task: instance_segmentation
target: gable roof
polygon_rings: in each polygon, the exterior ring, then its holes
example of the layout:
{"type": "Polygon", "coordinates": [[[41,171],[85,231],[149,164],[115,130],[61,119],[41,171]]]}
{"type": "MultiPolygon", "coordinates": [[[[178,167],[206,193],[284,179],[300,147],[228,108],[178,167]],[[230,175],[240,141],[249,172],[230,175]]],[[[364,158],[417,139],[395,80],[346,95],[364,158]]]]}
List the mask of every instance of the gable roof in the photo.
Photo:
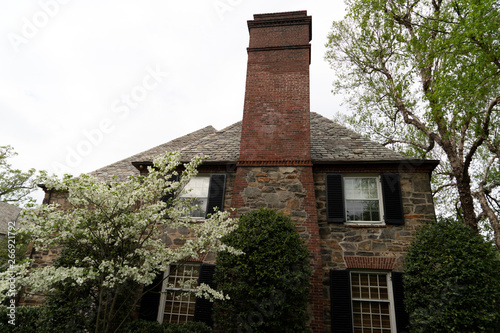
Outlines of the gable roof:
{"type": "Polygon", "coordinates": [[[398,161],[409,160],[410,158],[385,147],[377,142],[372,141],[349,129],[331,120],[311,111],[311,157],[314,162],[361,162],[398,161]]]}
{"type": "MultiPolygon", "coordinates": [[[[110,180],[114,175],[118,181],[130,176],[137,175],[138,171],[131,162],[144,162],[151,161],[156,156],[166,152],[176,151],[181,152],[183,161],[188,161],[197,156],[209,156],[209,161],[223,163],[237,162],[239,156],[241,129],[241,121],[218,131],[209,126],[148,150],[89,173],[104,180],[110,180]]],[[[368,139],[314,112],[311,112],[311,156],[313,163],[382,162],[391,162],[409,160],[409,158],[368,139]]]]}
{"type": "Polygon", "coordinates": [[[203,138],[211,135],[217,133],[217,130],[211,126],[206,127],[191,133],[145,151],[119,161],[94,171],[89,173],[89,175],[97,177],[107,181],[113,178],[117,181],[122,181],[131,176],[138,175],[138,171],[132,164],[132,162],[139,161],[152,161],[153,158],[166,152],[180,151],[182,148],[194,143],[203,138]]]}

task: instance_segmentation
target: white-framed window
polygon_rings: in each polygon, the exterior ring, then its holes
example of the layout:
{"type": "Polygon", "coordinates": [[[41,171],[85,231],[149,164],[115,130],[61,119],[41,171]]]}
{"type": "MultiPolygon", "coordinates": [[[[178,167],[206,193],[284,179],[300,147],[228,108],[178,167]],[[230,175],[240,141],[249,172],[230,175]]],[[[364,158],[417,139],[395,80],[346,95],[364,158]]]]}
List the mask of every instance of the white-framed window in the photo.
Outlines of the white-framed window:
{"type": "Polygon", "coordinates": [[[377,176],[346,176],[343,178],[344,182],[345,213],[346,222],[351,223],[382,223],[383,219],[382,198],[381,191],[380,178],[377,176]]]}
{"type": "Polygon", "coordinates": [[[185,187],[180,196],[181,199],[191,200],[193,205],[191,210],[189,216],[196,219],[200,219],[205,218],[207,210],[208,198],[209,193],[210,175],[202,174],[198,174],[197,176],[190,179],[188,183],[185,187]]]}
{"type": "Polygon", "coordinates": [[[193,292],[198,280],[200,269],[200,263],[187,263],[171,265],[165,273],[162,287],[162,291],[160,299],[157,321],[161,323],[165,322],[172,323],[181,323],[193,321],[194,317],[196,298],[193,292]]]}
{"type": "Polygon", "coordinates": [[[350,271],[351,281],[351,291],[352,307],[353,333],[389,333],[396,332],[396,327],[392,286],[389,273],[381,272],[364,272],[350,271]]]}
{"type": "Polygon", "coordinates": [[[325,178],[326,206],[326,214],[327,222],[332,223],[336,223],[382,225],[386,224],[397,225],[404,225],[404,213],[400,178],[399,174],[388,173],[374,174],[353,174],[326,174],[325,178]]]}

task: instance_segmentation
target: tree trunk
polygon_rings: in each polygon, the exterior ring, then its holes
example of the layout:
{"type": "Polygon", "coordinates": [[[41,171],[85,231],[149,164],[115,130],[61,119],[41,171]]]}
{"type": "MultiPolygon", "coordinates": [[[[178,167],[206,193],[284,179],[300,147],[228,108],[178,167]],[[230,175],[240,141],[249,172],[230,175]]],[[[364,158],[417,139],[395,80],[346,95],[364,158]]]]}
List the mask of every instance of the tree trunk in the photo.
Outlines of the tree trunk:
{"type": "Polygon", "coordinates": [[[465,175],[455,172],[455,176],[457,183],[458,192],[464,220],[464,223],[472,228],[478,233],[478,220],[474,208],[474,202],[472,193],[470,185],[470,178],[467,172],[464,171],[465,175]]]}

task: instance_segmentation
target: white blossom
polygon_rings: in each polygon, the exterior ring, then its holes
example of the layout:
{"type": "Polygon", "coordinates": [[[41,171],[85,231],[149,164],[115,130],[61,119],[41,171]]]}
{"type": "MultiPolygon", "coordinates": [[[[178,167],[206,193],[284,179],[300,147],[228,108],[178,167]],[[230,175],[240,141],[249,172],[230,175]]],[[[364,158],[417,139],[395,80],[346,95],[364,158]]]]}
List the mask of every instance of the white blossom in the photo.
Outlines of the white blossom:
{"type": "MultiPolygon", "coordinates": [[[[47,177],[44,181],[45,187],[49,190],[66,192],[68,201],[73,207],[67,211],[55,204],[43,205],[36,210],[29,210],[24,213],[24,219],[28,221],[25,231],[30,234],[36,251],[52,248],[70,249],[86,255],[78,258],[71,267],[56,267],[52,266],[32,268],[19,275],[18,282],[37,291],[49,290],[61,282],[73,285],[81,285],[87,282],[102,284],[97,287],[114,288],[127,280],[146,285],[150,284],[158,272],[166,270],[169,265],[209,252],[226,251],[239,255],[240,251],[222,243],[221,238],[237,228],[237,220],[231,218],[229,212],[217,212],[201,223],[185,217],[190,207],[177,196],[196,173],[203,158],[195,158],[189,163],[183,165],[180,181],[172,181],[171,176],[180,165],[180,153],[168,153],[155,159],[147,177],[130,177],[127,181],[107,183],[88,175],[81,175],[77,177],[66,176],[61,179],[47,177]],[[165,246],[160,237],[169,228],[185,227],[191,230],[194,237],[175,249],[165,246]],[[158,199],[168,194],[173,194],[171,202],[166,203],[158,199]]],[[[211,298],[224,299],[223,295],[203,284],[197,287],[197,293],[211,298]]],[[[0,275],[0,288],[5,289],[5,275],[0,275]]]]}

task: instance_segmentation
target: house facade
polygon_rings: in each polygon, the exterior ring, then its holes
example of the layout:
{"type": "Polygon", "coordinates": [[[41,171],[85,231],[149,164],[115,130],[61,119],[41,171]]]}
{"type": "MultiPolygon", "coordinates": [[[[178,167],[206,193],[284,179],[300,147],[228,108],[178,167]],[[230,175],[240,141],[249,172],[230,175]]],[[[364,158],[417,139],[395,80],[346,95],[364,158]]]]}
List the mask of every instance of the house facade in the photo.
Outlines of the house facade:
{"type": "MultiPolygon", "coordinates": [[[[199,169],[199,175],[190,185],[198,195],[202,204],[197,216],[202,218],[216,207],[226,210],[235,207],[237,216],[261,207],[275,209],[292,218],[309,250],[313,272],[310,285],[309,312],[309,326],[312,332],[362,332],[374,327],[379,332],[403,332],[408,322],[403,306],[402,269],[405,252],[419,225],[434,218],[433,200],[430,188],[430,176],[438,162],[408,158],[367,139],[310,110],[309,72],[312,32],[312,21],[305,11],[254,15],[248,26],[250,35],[245,99],[242,121],[219,131],[210,126],[90,173],[105,180],[115,177],[120,179],[146,172],[154,156],[171,151],[180,151],[185,162],[199,155],[209,157],[199,169]]],[[[148,295],[142,302],[141,317],[161,321],[210,320],[209,306],[196,298],[180,299],[175,297],[177,290],[168,290],[166,282],[162,293],[148,295]]],[[[196,278],[208,282],[216,260],[214,253],[166,273],[170,282],[196,278]]],[[[180,245],[190,232],[186,229],[175,229],[163,235],[166,246],[180,245]]],[[[45,202],[66,204],[63,193],[47,192],[45,202]]],[[[32,253],[38,265],[48,264],[51,254],[32,253]]]]}

